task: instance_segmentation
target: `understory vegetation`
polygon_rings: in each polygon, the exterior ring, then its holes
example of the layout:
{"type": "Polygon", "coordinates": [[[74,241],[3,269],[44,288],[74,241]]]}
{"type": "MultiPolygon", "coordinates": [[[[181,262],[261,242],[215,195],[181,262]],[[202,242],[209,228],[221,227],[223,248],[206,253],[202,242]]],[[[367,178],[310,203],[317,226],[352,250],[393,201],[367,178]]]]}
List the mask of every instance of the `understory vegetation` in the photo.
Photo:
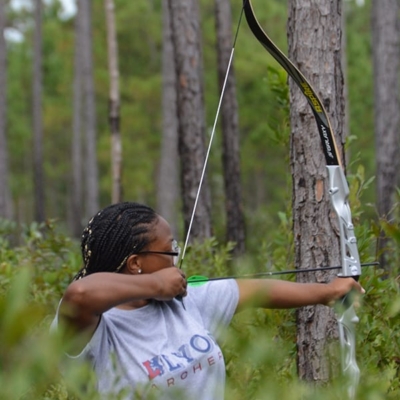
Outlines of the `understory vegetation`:
{"type": "MultiPolygon", "coordinates": [[[[70,155],[68,151],[72,117],[73,19],[59,19],[59,2],[51,2],[44,16],[44,50],[45,70],[43,107],[46,134],[45,165],[47,200],[46,215],[58,217],[41,224],[23,222],[32,220],[31,114],[27,111],[30,107],[31,57],[30,30],[26,40],[10,43],[8,54],[8,123],[12,130],[9,142],[11,187],[19,222],[0,220],[0,400],[53,400],[98,399],[90,370],[85,366],[67,365],[63,354],[68,345],[60,333],[50,334],[50,326],[63,292],[81,266],[80,244],[68,234],[70,155]]],[[[241,126],[241,162],[246,223],[249,231],[246,238],[247,256],[232,260],[232,243],[225,244],[224,196],[221,190],[220,142],[211,154],[209,180],[213,190],[213,220],[215,237],[189,247],[182,267],[187,275],[223,276],[295,269],[290,205],[289,112],[287,77],[273,61],[268,61],[249,31],[243,27],[239,36],[235,63],[241,126]]],[[[346,145],[350,161],[346,167],[350,190],[350,201],[361,260],[365,263],[379,260],[376,243],[383,230],[390,241],[385,253],[387,262],[385,271],[375,267],[364,267],[360,281],[366,292],[357,308],[359,323],[356,330],[356,357],[361,373],[357,399],[368,400],[400,399],[400,250],[400,228],[397,222],[379,220],[376,215],[374,175],[375,170],[370,25],[370,0],[365,7],[357,7],[354,1],[346,1],[348,113],[349,124],[346,145]]],[[[156,199],[155,171],[158,164],[161,138],[160,67],[161,31],[161,2],[119,0],[116,7],[122,55],[120,64],[124,153],[124,182],[125,198],[154,206],[156,199]]],[[[299,381],[296,369],[296,311],[256,309],[239,314],[234,319],[222,343],[227,371],[226,398],[230,400],[314,400],[346,399],[346,383],[341,374],[339,340],[328,344],[332,381],[318,387],[299,381]]],[[[106,62],[104,7],[102,2],[93,2],[94,40],[95,52],[101,204],[110,204],[109,135],[107,113],[109,83],[106,62]]],[[[218,98],[216,73],[212,2],[203,0],[204,48],[207,121],[213,121],[218,98]]],[[[260,20],[276,43],[286,52],[287,3],[275,0],[257,3],[260,20]]],[[[241,1],[232,9],[238,20],[241,1]]],[[[296,280],[294,273],[281,278],[296,280]]],[[[16,12],[15,17],[22,18],[25,14],[16,12]]],[[[398,208],[392,214],[398,218],[398,208]]]]}
{"type": "MultiPolygon", "coordinates": [[[[80,252],[78,243],[61,233],[55,221],[21,227],[6,221],[0,221],[0,338],[1,342],[0,399],[97,399],[90,371],[84,366],[72,367],[64,363],[63,352],[67,343],[59,336],[48,332],[63,291],[80,267],[80,252]]],[[[230,399],[345,399],[345,383],[340,373],[339,342],[329,344],[337,348],[337,358],[329,360],[334,378],[324,386],[316,388],[298,380],[296,373],[296,328],[294,311],[266,310],[258,309],[236,315],[223,344],[227,373],[226,396],[230,399]]],[[[360,321],[357,327],[356,352],[361,375],[357,399],[398,399],[400,395],[400,301],[398,276],[398,246],[400,242],[400,231],[397,226],[382,223],[392,240],[393,249],[388,249],[393,272],[389,276],[377,267],[364,268],[360,281],[367,292],[357,310],[360,321]]],[[[188,276],[200,273],[207,276],[223,276],[229,273],[243,273],[290,269],[290,226],[283,212],[280,226],[268,240],[259,243],[259,253],[240,260],[231,260],[230,254],[231,244],[221,245],[214,239],[190,246],[183,266],[188,276]]],[[[358,233],[362,262],[372,261],[375,255],[368,253],[376,239],[378,227],[360,227],[358,233]]],[[[286,279],[296,279],[290,275],[286,279]]]]}

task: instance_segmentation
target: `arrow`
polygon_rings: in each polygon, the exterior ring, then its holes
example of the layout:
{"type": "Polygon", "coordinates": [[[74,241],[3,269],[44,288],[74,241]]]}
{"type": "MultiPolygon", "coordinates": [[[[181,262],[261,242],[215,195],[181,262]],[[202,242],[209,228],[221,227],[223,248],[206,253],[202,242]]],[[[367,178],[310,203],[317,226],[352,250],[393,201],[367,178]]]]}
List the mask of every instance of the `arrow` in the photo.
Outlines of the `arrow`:
{"type": "MultiPolygon", "coordinates": [[[[250,279],[259,277],[289,274],[307,272],[312,272],[339,269],[343,266],[329,266],[327,267],[323,267],[307,269],[299,269],[280,271],[272,271],[250,274],[240,275],[236,275],[221,277],[208,277],[200,275],[194,275],[188,278],[187,281],[188,285],[193,286],[200,286],[210,281],[214,281],[230,279],[250,279]]],[[[369,263],[361,264],[361,267],[366,267],[379,265],[379,262],[371,262],[369,263]]]]}

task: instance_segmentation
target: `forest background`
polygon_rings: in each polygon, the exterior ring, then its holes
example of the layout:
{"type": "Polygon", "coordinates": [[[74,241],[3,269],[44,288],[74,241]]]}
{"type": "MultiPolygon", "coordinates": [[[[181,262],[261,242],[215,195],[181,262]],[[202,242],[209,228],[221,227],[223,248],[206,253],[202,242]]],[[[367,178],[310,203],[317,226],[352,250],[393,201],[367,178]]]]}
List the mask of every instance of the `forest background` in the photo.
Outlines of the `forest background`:
{"type": "MultiPolygon", "coordinates": [[[[285,90],[286,76],[274,60],[263,53],[245,23],[240,30],[234,58],[239,108],[241,165],[244,202],[248,226],[257,231],[257,222],[265,235],[264,227],[277,225],[279,211],[285,210],[290,190],[290,178],[288,140],[289,132],[287,111],[277,99],[276,88],[285,90]]],[[[156,207],[156,189],[161,147],[161,68],[162,40],[161,3],[154,1],[116,2],[116,15],[119,50],[119,62],[121,101],[121,130],[123,146],[123,198],[142,202],[156,207]]],[[[45,9],[43,21],[43,105],[45,212],[46,218],[56,218],[67,230],[70,208],[71,160],[73,109],[74,22],[72,18],[60,19],[60,6],[52,1],[45,9]]],[[[32,76],[32,14],[23,9],[13,17],[24,30],[24,41],[9,42],[7,90],[8,110],[7,116],[10,181],[16,222],[29,224],[34,218],[33,195],[33,151],[31,98],[32,76]]],[[[347,144],[351,157],[350,171],[356,171],[359,164],[365,168],[365,178],[373,177],[375,169],[374,146],[372,76],[368,4],[359,8],[352,2],[347,2],[347,29],[348,69],[347,74],[350,132],[347,144]]],[[[108,122],[109,80],[104,7],[103,2],[93,2],[93,57],[96,101],[97,149],[99,176],[100,203],[103,207],[111,202],[110,130],[108,122]]],[[[200,8],[202,14],[206,118],[209,132],[214,120],[219,94],[216,70],[215,33],[212,2],[203,1],[200,8]]],[[[287,53],[286,29],[287,9],[285,2],[271,1],[261,7],[256,3],[259,20],[280,48],[287,53]]],[[[220,140],[217,132],[215,146],[212,150],[208,175],[212,190],[214,224],[217,236],[221,234],[223,201],[220,140]]],[[[363,203],[373,205],[375,199],[374,184],[365,187],[363,203]]],[[[364,209],[365,218],[374,218],[376,214],[373,206],[364,209]]],[[[238,21],[241,6],[232,5],[233,21],[238,21]]],[[[91,217],[86,215],[84,221],[91,217]]]]}
{"type": "MultiPolygon", "coordinates": [[[[48,325],[62,291],[80,265],[79,252],[70,228],[71,150],[73,98],[74,18],[63,15],[60,3],[47,2],[43,18],[43,108],[45,207],[46,223],[38,224],[34,221],[32,133],[32,50],[33,22],[30,8],[13,9],[10,20],[25,33],[20,37],[11,35],[8,40],[7,91],[7,131],[10,183],[14,209],[14,220],[1,222],[1,342],[1,363],[8,366],[0,371],[2,398],[73,398],[70,392],[79,394],[84,373],[75,371],[67,382],[69,393],[55,372],[60,343],[49,341],[42,328],[48,325]],[[32,338],[30,327],[35,323],[40,327],[32,338]]],[[[293,259],[290,217],[291,185],[289,158],[288,92],[285,73],[268,57],[243,23],[240,30],[234,58],[239,109],[243,201],[248,231],[246,245],[253,262],[287,268],[293,259]]],[[[161,146],[161,52],[162,44],[161,1],[136,0],[127,2],[115,0],[120,59],[121,127],[123,146],[123,198],[157,206],[157,183],[161,146]]],[[[236,334],[226,345],[229,398],[335,398],[342,390],[340,377],[323,394],[296,381],[293,315],[288,313],[260,311],[252,315],[252,323],[238,319],[232,327],[236,334]],[[262,344],[256,339],[261,333],[267,338],[262,344]],[[235,364],[242,358],[246,360],[239,369],[235,364]]],[[[353,198],[355,217],[365,246],[364,259],[375,259],[374,241],[379,235],[374,179],[375,169],[370,13],[370,0],[362,6],[348,0],[345,4],[346,18],[346,72],[349,132],[346,145],[351,160],[347,174],[358,182],[353,198]]],[[[358,356],[362,361],[362,378],[361,399],[399,398],[399,338],[396,327],[399,317],[398,290],[394,279],[382,280],[379,272],[371,271],[363,282],[369,298],[361,308],[358,356]]],[[[105,206],[111,202],[110,133],[108,123],[109,78],[108,74],[104,4],[96,0],[93,4],[93,42],[100,205],[105,206]]],[[[230,260],[229,245],[224,244],[224,206],[221,165],[221,145],[217,130],[217,139],[210,156],[208,175],[212,196],[214,238],[207,241],[189,256],[187,263],[194,274],[200,270],[217,275],[226,272],[226,263],[230,260]],[[212,253],[214,270],[203,270],[202,259],[212,253]]],[[[219,95],[216,70],[214,15],[211,0],[201,0],[200,5],[202,24],[205,88],[206,119],[209,129],[213,122],[219,95]]],[[[273,0],[266,2],[254,2],[259,20],[275,43],[286,53],[287,4],[283,1],[273,0]]],[[[396,245],[400,241],[399,232],[396,223],[389,228],[396,245]]],[[[238,21],[241,5],[232,4],[233,21],[238,21]]],[[[391,265],[398,265],[396,246],[391,251],[391,265]]],[[[185,236],[180,220],[179,237],[185,236]]]]}

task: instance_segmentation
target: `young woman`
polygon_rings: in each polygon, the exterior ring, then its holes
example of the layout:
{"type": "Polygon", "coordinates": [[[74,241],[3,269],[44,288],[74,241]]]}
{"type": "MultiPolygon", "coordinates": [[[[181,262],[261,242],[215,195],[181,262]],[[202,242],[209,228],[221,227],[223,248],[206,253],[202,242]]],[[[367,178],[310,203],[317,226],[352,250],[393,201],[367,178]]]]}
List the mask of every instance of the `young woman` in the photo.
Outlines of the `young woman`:
{"type": "Polygon", "coordinates": [[[74,358],[90,360],[97,376],[98,390],[102,394],[115,396],[119,393],[125,393],[127,399],[152,397],[167,399],[223,399],[225,376],[224,358],[217,342],[221,327],[228,325],[235,313],[250,305],[268,308],[291,308],[315,304],[328,304],[340,298],[353,289],[362,292],[360,285],[353,278],[338,278],[327,284],[311,283],[305,284],[276,280],[221,280],[188,289],[185,274],[176,267],[179,250],[167,222],[150,208],[141,204],[126,202],[109,206],[102,210],[90,220],[82,235],[82,254],[84,265],[66,291],[61,302],[55,322],[61,319],[71,328],[74,336],[80,340],[76,345],[74,358]],[[178,295],[184,297],[184,306],[176,299],[178,295]]]}

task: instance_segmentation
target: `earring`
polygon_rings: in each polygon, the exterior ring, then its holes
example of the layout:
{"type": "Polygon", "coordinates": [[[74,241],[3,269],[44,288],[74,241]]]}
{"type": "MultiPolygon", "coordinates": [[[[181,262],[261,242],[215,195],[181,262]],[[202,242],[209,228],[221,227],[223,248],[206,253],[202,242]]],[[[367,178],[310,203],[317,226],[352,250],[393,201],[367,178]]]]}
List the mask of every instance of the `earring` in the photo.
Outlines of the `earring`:
{"type": "Polygon", "coordinates": [[[142,270],[140,269],[138,269],[138,274],[141,274],[142,272],[142,270]]]}

